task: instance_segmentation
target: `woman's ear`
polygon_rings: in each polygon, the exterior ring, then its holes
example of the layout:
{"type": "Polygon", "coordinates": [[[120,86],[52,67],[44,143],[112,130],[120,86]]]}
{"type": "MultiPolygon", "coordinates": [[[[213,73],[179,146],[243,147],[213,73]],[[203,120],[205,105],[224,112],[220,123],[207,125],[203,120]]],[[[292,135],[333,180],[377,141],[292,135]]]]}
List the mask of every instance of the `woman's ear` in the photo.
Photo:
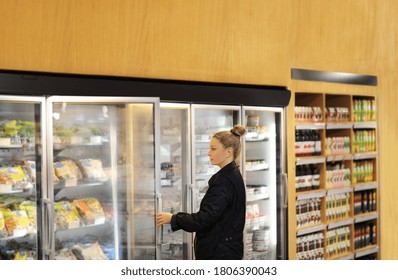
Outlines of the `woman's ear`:
{"type": "Polygon", "coordinates": [[[228,148],[226,150],[227,155],[226,153],[226,156],[227,158],[231,158],[229,157],[233,156],[233,151],[232,147],[228,148]]]}

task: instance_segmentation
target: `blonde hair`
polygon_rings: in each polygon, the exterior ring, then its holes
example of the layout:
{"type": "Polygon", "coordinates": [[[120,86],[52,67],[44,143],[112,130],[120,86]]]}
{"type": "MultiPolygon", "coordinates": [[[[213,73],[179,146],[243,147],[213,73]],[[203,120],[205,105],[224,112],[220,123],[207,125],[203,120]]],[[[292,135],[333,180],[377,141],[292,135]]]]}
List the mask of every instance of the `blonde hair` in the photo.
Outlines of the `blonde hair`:
{"type": "Polygon", "coordinates": [[[213,137],[214,138],[218,139],[221,144],[225,149],[230,148],[232,148],[233,152],[233,160],[235,160],[239,157],[241,150],[241,143],[240,139],[246,132],[246,128],[240,125],[235,125],[233,128],[228,131],[221,131],[214,134],[213,137]]]}

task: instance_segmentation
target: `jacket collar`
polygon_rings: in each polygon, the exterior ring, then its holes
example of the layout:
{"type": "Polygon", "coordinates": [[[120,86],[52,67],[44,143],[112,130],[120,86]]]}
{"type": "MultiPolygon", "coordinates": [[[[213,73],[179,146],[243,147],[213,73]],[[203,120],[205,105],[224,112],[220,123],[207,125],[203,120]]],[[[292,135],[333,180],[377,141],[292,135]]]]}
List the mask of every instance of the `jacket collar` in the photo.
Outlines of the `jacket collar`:
{"type": "Polygon", "coordinates": [[[230,172],[239,167],[236,163],[237,162],[233,161],[232,162],[228,164],[218,171],[217,173],[225,173],[230,172]]]}

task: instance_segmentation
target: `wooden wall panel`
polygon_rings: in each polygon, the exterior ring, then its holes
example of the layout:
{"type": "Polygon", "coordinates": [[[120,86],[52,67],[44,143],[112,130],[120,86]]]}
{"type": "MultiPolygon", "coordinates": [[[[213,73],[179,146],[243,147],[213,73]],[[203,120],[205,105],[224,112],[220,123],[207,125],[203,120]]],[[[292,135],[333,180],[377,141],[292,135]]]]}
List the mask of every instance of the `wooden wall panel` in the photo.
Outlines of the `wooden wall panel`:
{"type": "Polygon", "coordinates": [[[379,144],[381,159],[379,166],[380,173],[381,193],[380,201],[381,223],[381,240],[382,252],[381,257],[384,259],[398,259],[398,203],[397,172],[398,150],[398,116],[397,112],[398,104],[398,93],[397,89],[398,79],[398,29],[394,20],[398,15],[398,1],[390,1],[381,6],[380,17],[378,24],[378,39],[382,47],[377,57],[378,61],[377,66],[379,78],[379,102],[378,106],[379,112],[379,144]]]}
{"type": "Polygon", "coordinates": [[[227,81],[253,83],[284,84],[289,74],[288,58],[288,19],[290,15],[284,1],[253,1],[203,0],[186,1],[148,0],[134,1],[120,0],[52,1],[48,0],[26,1],[12,1],[0,0],[1,6],[6,8],[0,11],[0,23],[5,26],[0,33],[3,51],[0,55],[1,68],[39,70],[55,72],[62,72],[184,79],[190,80],[227,81]]]}
{"type": "Polygon", "coordinates": [[[398,259],[398,211],[395,206],[398,199],[398,191],[396,187],[395,168],[398,157],[397,136],[398,122],[396,88],[398,81],[398,32],[395,24],[398,13],[398,2],[394,0],[332,0],[328,1],[310,0],[148,0],[37,0],[33,1],[15,0],[0,0],[0,69],[30,70],[54,72],[162,78],[276,85],[287,85],[293,90],[302,88],[307,90],[327,92],[376,93],[379,101],[379,127],[381,202],[381,257],[387,259],[398,259]],[[367,87],[291,81],[290,68],[297,68],[376,75],[379,79],[379,87],[367,87]]]}

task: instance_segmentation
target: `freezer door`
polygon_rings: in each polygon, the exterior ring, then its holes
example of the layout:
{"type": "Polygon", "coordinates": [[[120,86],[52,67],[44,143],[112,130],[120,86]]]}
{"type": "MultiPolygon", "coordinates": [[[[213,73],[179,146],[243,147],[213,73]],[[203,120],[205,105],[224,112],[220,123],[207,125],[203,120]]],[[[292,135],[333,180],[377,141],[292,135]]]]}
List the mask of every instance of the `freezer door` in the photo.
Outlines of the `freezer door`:
{"type": "Polygon", "coordinates": [[[283,217],[286,213],[286,209],[281,203],[281,198],[286,194],[283,187],[283,176],[285,168],[284,127],[283,109],[279,108],[243,107],[243,116],[247,131],[244,144],[244,163],[243,172],[246,183],[247,201],[245,235],[245,259],[276,259],[281,257],[278,251],[281,251],[280,246],[287,243],[283,235],[286,229],[286,221],[283,217]]]}
{"type": "MultiPolygon", "coordinates": [[[[160,210],[164,212],[169,212],[174,214],[180,212],[190,212],[189,207],[191,199],[190,192],[190,174],[191,170],[190,166],[190,109],[189,104],[160,103],[160,153],[161,169],[160,173],[161,187],[160,186],[161,201],[160,210]]],[[[191,247],[192,234],[181,230],[174,232],[171,229],[170,225],[163,225],[160,232],[160,259],[182,260],[191,259],[192,254],[191,247]]]]}
{"type": "Polygon", "coordinates": [[[0,102],[0,259],[23,260],[33,260],[46,258],[43,243],[43,227],[42,198],[46,196],[45,176],[43,170],[45,155],[43,139],[43,132],[45,128],[44,115],[44,97],[12,96],[0,95],[0,102]]]}
{"type": "Polygon", "coordinates": [[[230,130],[235,124],[241,124],[241,106],[202,105],[196,104],[192,106],[192,121],[193,125],[192,134],[192,172],[193,186],[192,190],[193,194],[193,199],[192,212],[198,212],[200,205],[200,203],[208,188],[208,181],[220,168],[217,166],[211,165],[208,155],[209,145],[213,134],[219,131],[226,130],[230,130]]]}
{"type": "Polygon", "coordinates": [[[48,149],[49,159],[49,184],[54,206],[53,219],[51,225],[53,253],[51,258],[58,259],[156,259],[156,252],[155,195],[158,187],[159,165],[157,141],[158,131],[155,124],[158,120],[159,101],[155,98],[68,97],[56,96],[48,98],[49,117],[48,149]]]}
{"type": "MultiPolygon", "coordinates": [[[[208,188],[208,182],[212,175],[219,171],[220,167],[211,164],[208,155],[210,141],[214,133],[224,130],[230,130],[235,124],[241,124],[241,106],[210,105],[194,104],[192,107],[192,159],[192,183],[190,187],[190,194],[192,198],[190,211],[194,213],[199,211],[200,204],[208,188]]],[[[195,233],[191,238],[195,239],[195,233]]],[[[192,247],[192,251],[194,254],[194,250],[192,247]]]]}

